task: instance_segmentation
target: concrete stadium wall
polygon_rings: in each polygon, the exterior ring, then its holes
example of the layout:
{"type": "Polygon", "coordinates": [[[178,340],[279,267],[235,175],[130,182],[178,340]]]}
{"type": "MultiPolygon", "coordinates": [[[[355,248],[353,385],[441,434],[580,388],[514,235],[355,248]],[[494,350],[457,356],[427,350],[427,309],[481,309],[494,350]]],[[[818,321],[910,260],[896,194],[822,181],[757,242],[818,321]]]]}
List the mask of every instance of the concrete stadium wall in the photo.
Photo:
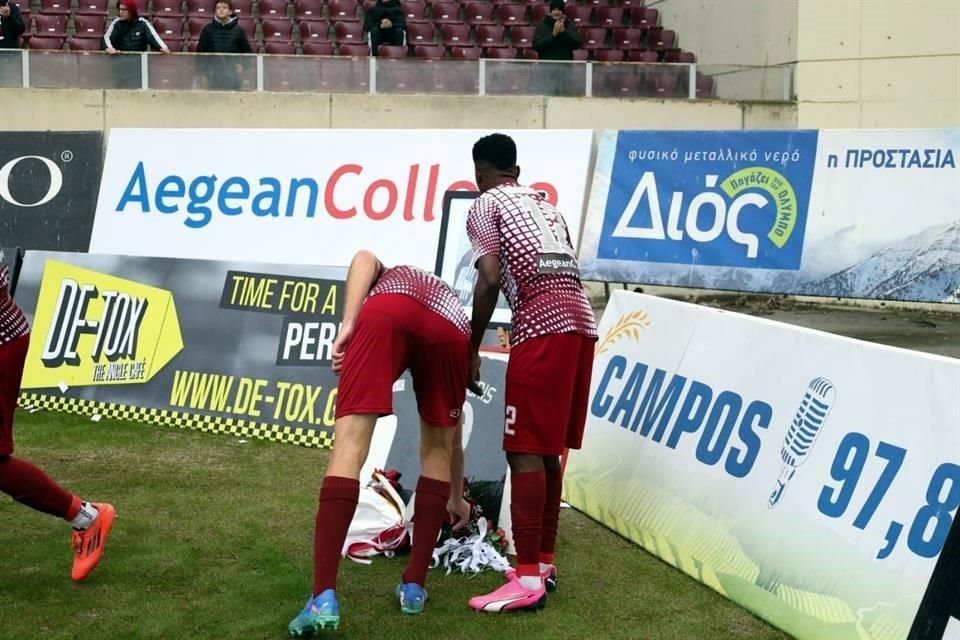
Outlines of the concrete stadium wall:
{"type": "Polygon", "coordinates": [[[397,95],[245,93],[32,89],[0,89],[0,101],[6,113],[17,115],[3,123],[6,130],[99,130],[108,134],[113,127],[370,128],[497,128],[690,129],[796,128],[797,120],[796,106],[786,103],[746,103],[672,100],[518,97],[404,96],[397,95]]]}
{"type": "Polygon", "coordinates": [[[852,127],[940,127],[960,125],[960,3],[952,0],[801,0],[799,7],[799,41],[796,91],[799,99],[799,127],[852,127]]]}

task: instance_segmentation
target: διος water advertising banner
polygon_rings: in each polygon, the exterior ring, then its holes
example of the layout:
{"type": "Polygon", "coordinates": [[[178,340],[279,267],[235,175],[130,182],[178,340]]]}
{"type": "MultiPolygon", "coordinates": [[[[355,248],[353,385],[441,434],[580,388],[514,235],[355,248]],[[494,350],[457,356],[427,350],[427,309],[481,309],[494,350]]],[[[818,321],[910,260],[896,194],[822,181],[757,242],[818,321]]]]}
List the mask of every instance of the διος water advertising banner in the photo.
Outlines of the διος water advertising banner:
{"type": "Polygon", "coordinates": [[[925,130],[664,131],[604,131],[601,138],[581,246],[581,268],[585,279],[726,290],[853,298],[960,303],[960,129],[925,130]]]}

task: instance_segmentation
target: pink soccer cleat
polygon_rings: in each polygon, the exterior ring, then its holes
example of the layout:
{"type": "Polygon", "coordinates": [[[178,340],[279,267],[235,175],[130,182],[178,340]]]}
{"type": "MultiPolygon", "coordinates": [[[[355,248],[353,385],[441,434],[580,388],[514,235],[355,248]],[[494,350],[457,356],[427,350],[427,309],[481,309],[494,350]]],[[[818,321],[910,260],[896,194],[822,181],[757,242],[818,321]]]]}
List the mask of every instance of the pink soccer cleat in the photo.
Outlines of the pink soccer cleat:
{"type": "Polygon", "coordinates": [[[547,597],[542,582],[540,588],[533,590],[527,589],[521,585],[518,577],[515,574],[509,578],[507,583],[491,593],[470,599],[469,604],[474,610],[486,612],[501,612],[540,609],[545,606],[547,597]]]}

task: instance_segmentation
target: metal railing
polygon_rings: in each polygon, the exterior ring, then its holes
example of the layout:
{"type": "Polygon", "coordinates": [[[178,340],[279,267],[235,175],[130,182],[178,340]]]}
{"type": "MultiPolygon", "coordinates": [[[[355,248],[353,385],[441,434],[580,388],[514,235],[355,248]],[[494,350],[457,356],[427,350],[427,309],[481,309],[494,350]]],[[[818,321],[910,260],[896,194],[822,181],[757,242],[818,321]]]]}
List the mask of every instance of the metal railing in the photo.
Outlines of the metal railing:
{"type": "Polygon", "coordinates": [[[630,98],[634,97],[758,101],[789,101],[793,99],[792,67],[743,67],[664,63],[598,62],[565,62],[511,59],[483,59],[479,60],[268,55],[126,53],[114,55],[84,51],[0,50],[0,87],[181,90],[212,90],[339,93],[473,95],[532,95],[630,98]]]}

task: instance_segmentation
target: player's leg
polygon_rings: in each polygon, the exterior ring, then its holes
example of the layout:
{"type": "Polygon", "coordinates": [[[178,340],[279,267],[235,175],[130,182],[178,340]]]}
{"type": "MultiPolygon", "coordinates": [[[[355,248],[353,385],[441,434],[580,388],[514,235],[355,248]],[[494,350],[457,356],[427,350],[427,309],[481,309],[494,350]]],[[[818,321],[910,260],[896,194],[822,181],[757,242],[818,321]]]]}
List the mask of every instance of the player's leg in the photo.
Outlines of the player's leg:
{"type": "Polygon", "coordinates": [[[0,491],[9,495],[16,501],[38,511],[64,519],[73,526],[72,543],[74,554],[72,577],[75,581],[84,580],[99,563],[115,517],[113,505],[86,502],[62,488],[40,468],[22,459],[13,457],[13,420],[30,336],[25,337],[0,346],[0,491]]]}
{"type": "Polygon", "coordinates": [[[324,628],[335,628],[339,625],[340,615],[336,592],[336,581],[342,549],[358,503],[359,493],[359,473],[366,459],[377,417],[392,413],[392,384],[401,372],[406,358],[404,337],[390,317],[390,296],[377,296],[366,301],[360,313],[346,353],[338,390],[333,450],[320,491],[314,529],[314,575],[313,596],[287,628],[292,636],[309,636],[324,628]]]}
{"type": "Polygon", "coordinates": [[[411,366],[414,389],[421,418],[420,475],[416,489],[414,512],[413,544],[409,560],[396,591],[402,612],[410,614],[421,613],[428,595],[424,588],[429,564],[438,535],[447,514],[446,509],[451,489],[451,462],[467,386],[469,343],[467,337],[443,317],[421,307],[414,311],[416,331],[411,356],[411,366]]]}
{"type": "MultiPolygon", "coordinates": [[[[594,354],[595,341],[585,336],[564,336],[563,339],[570,343],[567,347],[569,354],[575,354],[576,362],[570,369],[574,374],[567,379],[573,384],[568,396],[569,402],[568,418],[564,444],[566,449],[581,449],[588,404],[594,354]]],[[[563,474],[560,457],[555,455],[543,457],[546,477],[546,494],[539,557],[540,567],[548,592],[557,588],[557,572],[554,563],[554,556],[558,531],[563,474]]]]}

